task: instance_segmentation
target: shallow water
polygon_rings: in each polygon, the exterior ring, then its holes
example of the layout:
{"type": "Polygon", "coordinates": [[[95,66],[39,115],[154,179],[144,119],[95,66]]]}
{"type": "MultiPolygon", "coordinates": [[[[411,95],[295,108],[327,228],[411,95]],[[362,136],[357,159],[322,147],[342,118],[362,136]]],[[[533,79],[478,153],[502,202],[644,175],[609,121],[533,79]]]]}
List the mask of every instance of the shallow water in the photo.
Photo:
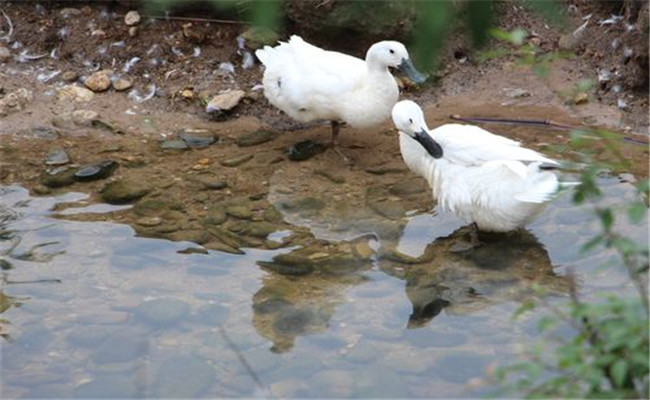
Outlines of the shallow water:
{"type": "MultiPolygon", "coordinates": [[[[485,379],[487,369],[512,361],[537,339],[536,322],[543,311],[530,312],[514,322],[511,317],[523,300],[537,295],[530,287],[540,285],[551,299],[560,299],[568,294],[567,268],[572,268],[578,276],[581,293],[590,297],[601,291],[622,293],[631,289],[623,270],[604,267],[615,255],[603,248],[583,255],[579,247],[597,232],[598,222],[586,207],[573,205],[568,194],[556,200],[527,231],[497,238],[489,237],[482,248],[461,254],[450,249],[464,239],[460,221],[448,214],[437,215],[434,211],[404,210],[409,217],[388,228],[372,219],[363,207],[327,209],[336,199],[315,210],[278,207],[287,222],[309,228],[315,236],[334,241],[349,240],[351,246],[369,256],[327,264],[315,274],[279,274],[271,266],[276,255],[301,252],[297,246],[275,250],[244,249],[245,255],[233,255],[210,250],[205,254],[178,253],[196,244],[138,237],[130,226],[115,223],[77,222],[55,217],[55,204],[84,201],[85,194],[73,193],[57,197],[30,197],[25,189],[15,186],[1,188],[0,231],[3,283],[0,295],[3,398],[262,397],[477,397],[494,390],[485,379]],[[422,262],[408,265],[416,257],[422,262]]],[[[601,202],[611,206],[635,198],[632,186],[610,178],[601,180],[605,195],[601,202]]],[[[647,221],[633,226],[621,219],[620,230],[644,244],[648,241],[647,221]]],[[[104,213],[115,209],[111,206],[95,205],[61,212],[104,213]]],[[[284,198],[272,180],[269,201],[278,205],[284,198]]],[[[280,241],[292,233],[285,231],[272,233],[268,239],[280,241]]]]}

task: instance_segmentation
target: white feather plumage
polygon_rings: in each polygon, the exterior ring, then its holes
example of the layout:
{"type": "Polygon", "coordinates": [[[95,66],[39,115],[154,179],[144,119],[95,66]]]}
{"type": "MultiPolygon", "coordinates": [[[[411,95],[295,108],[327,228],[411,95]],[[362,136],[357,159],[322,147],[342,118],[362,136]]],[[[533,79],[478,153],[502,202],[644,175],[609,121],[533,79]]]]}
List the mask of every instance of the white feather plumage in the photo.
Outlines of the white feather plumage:
{"type": "Polygon", "coordinates": [[[365,60],[337,52],[324,50],[305,42],[301,37],[293,35],[288,42],[282,42],[276,47],[266,47],[256,51],[256,55],[265,66],[263,80],[264,92],[269,102],[296,120],[304,122],[320,119],[345,122],[355,127],[366,127],[378,124],[387,119],[393,106],[398,98],[398,87],[387,67],[399,65],[403,59],[408,59],[408,54],[404,46],[398,42],[386,41],[377,43],[369,49],[365,60]]]}
{"type": "Polygon", "coordinates": [[[421,108],[413,102],[406,100],[396,104],[393,110],[393,120],[399,131],[399,140],[402,157],[410,169],[427,180],[441,210],[454,212],[468,222],[475,222],[479,229],[489,231],[508,231],[520,228],[531,222],[546,206],[563,184],[559,182],[555,173],[540,168],[542,164],[559,164],[535,151],[521,147],[519,142],[494,134],[475,126],[456,124],[447,124],[432,130],[428,130],[421,108]],[[443,149],[441,158],[433,158],[415,138],[415,133],[424,129],[443,149]]]}

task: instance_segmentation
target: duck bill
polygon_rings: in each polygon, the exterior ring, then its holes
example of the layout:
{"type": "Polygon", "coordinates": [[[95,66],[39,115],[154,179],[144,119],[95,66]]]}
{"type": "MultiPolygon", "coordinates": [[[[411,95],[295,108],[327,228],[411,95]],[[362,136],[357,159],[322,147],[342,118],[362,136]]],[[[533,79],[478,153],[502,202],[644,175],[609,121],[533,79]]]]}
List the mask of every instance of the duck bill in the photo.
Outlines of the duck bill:
{"type": "Polygon", "coordinates": [[[403,58],[401,63],[398,67],[400,71],[406,75],[409,79],[418,84],[420,84],[426,81],[426,76],[421,73],[417,70],[413,64],[410,59],[403,58]]]}
{"type": "Polygon", "coordinates": [[[424,128],[420,131],[416,132],[414,139],[420,143],[429,154],[433,157],[437,159],[441,158],[443,154],[443,150],[439,143],[436,142],[428,133],[424,128]]]}

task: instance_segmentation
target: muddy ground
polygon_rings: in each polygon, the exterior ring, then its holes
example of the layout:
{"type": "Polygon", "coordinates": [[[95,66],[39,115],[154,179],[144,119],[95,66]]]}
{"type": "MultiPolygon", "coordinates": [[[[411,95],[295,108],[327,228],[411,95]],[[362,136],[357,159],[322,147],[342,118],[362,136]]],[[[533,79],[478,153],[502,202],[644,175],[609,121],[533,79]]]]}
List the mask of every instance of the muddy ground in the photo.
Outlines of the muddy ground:
{"type": "MultiPolygon", "coordinates": [[[[374,129],[343,128],[340,150],[353,162],[347,166],[336,152],[327,150],[305,161],[289,161],[288,148],[304,140],[326,143],[330,137],[329,124],[299,126],[268,104],[259,88],[262,70],[258,63],[247,69],[236,38],[248,29],[244,23],[199,21],[181,12],[172,15],[183,19],[164,20],[145,17],[131,27],[124,24],[129,3],[113,5],[14,2],[2,5],[4,42],[0,42],[0,99],[6,103],[0,119],[1,184],[20,184],[38,195],[77,191],[91,194],[89,200],[81,205],[104,201],[137,205],[131,209],[104,214],[79,213],[65,218],[113,220],[130,223],[142,235],[194,241],[208,248],[237,252],[240,247],[277,247],[266,239],[268,233],[290,227],[296,237],[308,234],[285,223],[277,208],[323,209],[318,197],[327,194],[349,210],[367,206],[388,222],[401,219],[407,210],[427,210],[432,206],[424,182],[407,171],[400,158],[397,137],[389,121],[374,129]],[[215,116],[205,111],[206,102],[214,96],[232,90],[243,90],[243,96],[231,112],[215,116]],[[120,166],[99,180],[81,182],[70,177],[79,166],[113,160],[120,166]],[[217,142],[203,148],[174,149],[182,132],[201,138],[215,138],[217,142]],[[96,71],[105,71],[114,83],[107,90],[79,91],[96,71]],[[70,157],[67,170],[43,163],[52,150],[64,150],[70,157]],[[119,92],[114,82],[121,77],[133,85],[119,92]],[[294,203],[273,204],[278,193],[292,198],[294,203]],[[264,131],[258,145],[244,142],[264,131]]],[[[541,77],[519,63],[516,49],[494,40],[487,50],[499,50],[493,59],[469,50],[463,38],[452,35],[444,52],[441,67],[422,88],[406,84],[401,97],[415,100],[425,108],[430,127],[450,121],[448,115],[546,119],[563,124],[609,129],[627,138],[622,148],[631,165],[626,169],[638,178],[648,177],[647,2],[642,2],[641,11],[610,23],[607,19],[626,10],[579,1],[565,4],[571,27],[565,33],[511,2],[499,3],[500,27],[509,30],[520,27],[534,34],[527,41],[545,55],[562,50],[566,56],[553,58],[548,77],[541,77]],[[589,14],[591,22],[572,39],[569,35],[586,21],[589,14]],[[579,83],[586,79],[594,83],[592,87],[579,83]]],[[[563,150],[569,141],[568,131],[492,125],[485,128],[522,141],[525,145],[557,157],[575,159],[575,153],[563,150]]],[[[316,44],[364,56],[369,39],[321,41],[293,23],[289,31],[279,33],[283,39],[296,32],[316,44]]],[[[218,12],[203,17],[219,19],[218,12]]]]}

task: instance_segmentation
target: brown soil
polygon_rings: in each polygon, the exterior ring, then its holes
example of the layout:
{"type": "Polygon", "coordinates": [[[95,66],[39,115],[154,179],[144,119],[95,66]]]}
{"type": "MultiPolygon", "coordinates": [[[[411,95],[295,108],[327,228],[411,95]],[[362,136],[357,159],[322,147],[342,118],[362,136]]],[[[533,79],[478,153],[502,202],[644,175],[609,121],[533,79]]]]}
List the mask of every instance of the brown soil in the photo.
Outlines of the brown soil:
{"type": "MultiPolygon", "coordinates": [[[[62,5],[39,6],[29,3],[13,3],[3,7],[15,27],[9,43],[20,42],[21,48],[10,49],[12,57],[5,61],[0,72],[0,97],[24,87],[32,91],[35,97],[21,110],[0,118],[1,184],[18,183],[41,194],[71,190],[91,193],[95,202],[107,181],[80,183],[57,189],[44,188],[40,183],[45,169],[43,158],[52,148],[64,148],[77,166],[110,158],[118,161],[121,166],[113,178],[134,178],[157,188],[149,196],[179,203],[191,222],[205,215],[210,205],[239,198],[262,198],[252,205],[264,210],[269,181],[277,168],[295,170],[296,180],[316,170],[335,171],[349,185],[393,184],[409,176],[400,159],[396,138],[389,121],[377,128],[365,130],[343,129],[341,150],[354,161],[354,166],[343,166],[340,156],[331,150],[301,163],[286,160],[286,148],[306,138],[326,143],[330,136],[328,124],[299,130],[290,119],[273,108],[253,86],[261,82],[261,68],[242,69],[242,57],[237,52],[236,38],[246,27],[242,24],[143,19],[134,38],[130,36],[123,15],[129,10],[124,3],[113,8],[92,4],[78,7],[72,14],[62,15],[62,5]],[[128,98],[126,92],[109,91],[94,94],[93,100],[83,103],[57,100],[56,88],[63,86],[62,73],[72,71],[79,75],[79,82],[97,69],[109,69],[132,80],[135,88],[145,91],[148,84],[156,83],[156,96],[139,104],[128,98]],[[96,128],[58,129],[56,139],[38,138],[33,129],[39,126],[51,127],[53,117],[77,109],[98,111],[100,118],[121,128],[119,134],[96,128]],[[183,128],[204,128],[216,133],[222,140],[209,148],[170,154],[160,150],[160,140],[183,128]],[[229,89],[242,89],[248,94],[231,114],[217,119],[206,114],[203,99],[229,89]],[[282,133],[277,139],[254,147],[239,147],[233,143],[238,136],[264,128],[282,133]],[[222,167],[220,160],[253,153],[254,159],[237,168],[222,167]],[[228,189],[207,192],[195,178],[227,181],[228,189]],[[15,57],[25,50],[31,55],[49,54],[56,48],[58,57],[21,62],[15,57]],[[379,167],[401,171],[397,174],[375,175],[365,171],[379,167]],[[36,76],[57,71],[62,72],[46,84],[38,81],[36,76]],[[235,74],[218,71],[221,62],[233,62],[235,74]],[[135,57],[141,58],[127,73],[124,64],[135,57]],[[201,55],[192,56],[198,47],[201,55]]],[[[621,33],[622,26],[604,31],[594,23],[574,49],[575,57],[555,60],[548,78],[540,78],[509,55],[479,63],[475,54],[468,50],[464,40],[453,37],[445,51],[439,77],[421,88],[406,87],[402,97],[414,99],[425,107],[430,127],[447,121],[450,114],[512,118],[550,119],[559,123],[605,127],[647,143],[648,117],[647,71],[638,72],[636,65],[643,65],[643,51],[638,51],[633,60],[624,61],[601,46],[621,33]],[[575,85],[583,78],[597,79],[597,67],[605,65],[621,74],[622,93],[612,93],[612,83],[588,92],[588,102],[573,105],[575,85]],[[620,97],[628,104],[623,110],[616,106],[620,97]],[[512,96],[512,89],[522,89],[523,96],[512,96]]],[[[556,50],[562,34],[525,10],[508,2],[501,4],[501,26],[506,29],[523,28],[536,33],[541,50],[556,50]]],[[[556,155],[554,145],[566,145],[569,139],[566,131],[493,125],[486,128],[520,140],[526,145],[556,155]]],[[[648,177],[648,145],[624,144],[624,153],[632,162],[630,172],[639,177],[648,177]]],[[[581,16],[592,12],[594,21],[608,18],[611,10],[578,1],[579,13],[570,17],[573,30],[582,23],[581,16]]],[[[134,221],[129,212],[109,214],[93,218],[134,221]]],[[[351,53],[362,57],[368,44],[361,40],[351,53]]],[[[640,14],[629,18],[648,29],[640,14]]],[[[338,47],[333,40],[330,49],[350,48],[350,42],[338,47]]],[[[623,38],[624,44],[638,48],[638,43],[623,38]]],[[[426,194],[418,199],[424,204],[428,203],[426,194]]],[[[647,45],[644,52],[647,70],[647,45]]]]}

